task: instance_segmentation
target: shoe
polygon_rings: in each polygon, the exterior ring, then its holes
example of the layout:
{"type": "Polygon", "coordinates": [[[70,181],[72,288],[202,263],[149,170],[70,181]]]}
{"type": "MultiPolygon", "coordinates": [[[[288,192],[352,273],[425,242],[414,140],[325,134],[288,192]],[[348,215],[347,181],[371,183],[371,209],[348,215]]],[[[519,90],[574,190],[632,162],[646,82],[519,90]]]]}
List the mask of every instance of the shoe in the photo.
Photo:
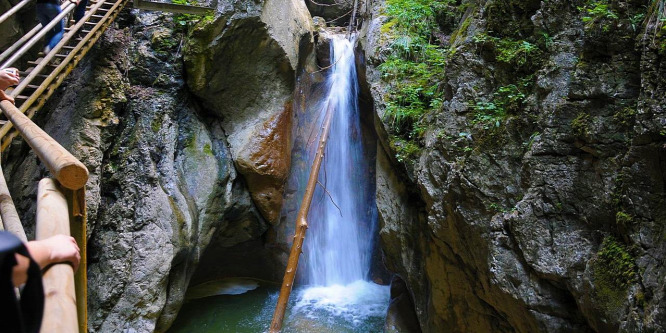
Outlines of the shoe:
{"type": "Polygon", "coordinates": [[[44,55],[47,55],[51,50],[52,49],[48,46],[45,46],[43,51],[44,55]]]}

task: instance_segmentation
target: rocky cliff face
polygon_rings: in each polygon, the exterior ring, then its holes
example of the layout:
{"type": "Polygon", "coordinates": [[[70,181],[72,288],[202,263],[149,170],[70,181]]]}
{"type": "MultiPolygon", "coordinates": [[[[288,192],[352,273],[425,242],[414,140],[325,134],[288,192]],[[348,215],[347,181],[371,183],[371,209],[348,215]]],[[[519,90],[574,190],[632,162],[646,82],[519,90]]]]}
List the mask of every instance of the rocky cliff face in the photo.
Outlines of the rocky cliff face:
{"type": "MultiPolygon", "coordinates": [[[[665,229],[666,130],[663,32],[654,18],[664,16],[636,1],[448,1],[445,14],[440,9],[434,39],[445,52],[444,79],[437,84],[443,103],[424,115],[422,135],[413,140],[419,147],[412,163],[402,158],[392,139],[398,134],[388,110],[394,92],[382,66],[401,41],[395,38],[384,2],[376,2],[365,25],[362,46],[368,58],[367,82],[375,103],[376,125],[381,142],[377,162],[377,201],[381,224],[381,239],[387,265],[408,283],[422,330],[430,332],[567,332],[664,331],[665,229]]],[[[664,5],[660,0],[649,4],[664,5]]]]}
{"type": "MultiPolygon", "coordinates": [[[[182,303],[187,286],[204,256],[241,256],[238,249],[262,254],[263,244],[259,240],[279,213],[283,179],[289,167],[290,102],[300,50],[311,43],[310,18],[305,7],[295,2],[289,8],[273,1],[222,3],[213,17],[194,17],[133,10],[123,13],[36,119],[43,128],[85,163],[91,174],[86,190],[88,218],[89,331],[94,332],[163,332],[171,325],[182,303]],[[187,37],[188,25],[194,36],[187,37]]],[[[9,152],[5,172],[29,232],[35,209],[36,181],[48,174],[25,145],[16,139],[9,152]]],[[[234,274],[234,267],[217,267],[216,275],[234,274]]]]}

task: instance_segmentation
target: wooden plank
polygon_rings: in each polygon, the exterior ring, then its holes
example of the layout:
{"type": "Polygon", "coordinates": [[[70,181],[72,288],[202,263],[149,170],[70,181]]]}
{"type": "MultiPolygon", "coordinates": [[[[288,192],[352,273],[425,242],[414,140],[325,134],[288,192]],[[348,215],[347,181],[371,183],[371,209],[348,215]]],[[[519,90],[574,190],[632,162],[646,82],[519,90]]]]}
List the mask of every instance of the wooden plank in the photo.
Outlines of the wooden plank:
{"type": "MultiPolygon", "coordinates": [[[[47,270],[43,275],[43,283],[45,296],[43,320],[40,332],[53,333],[78,332],[78,325],[74,278],[74,274],[72,266],[68,264],[56,264],[47,270]]],[[[60,190],[57,184],[53,179],[45,178],[40,181],[38,187],[36,222],[36,240],[42,240],[58,234],[70,235],[69,209],[65,195],[60,190]]]]}
{"type": "Polygon", "coordinates": [[[81,260],[79,268],[74,275],[76,292],[79,332],[87,332],[87,236],[87,212],[85,196],[85,187],[76,191],[66,190],[64,191],[70,204],[70,228],[72,237],[74,237],[80,249],[81,260]]]}

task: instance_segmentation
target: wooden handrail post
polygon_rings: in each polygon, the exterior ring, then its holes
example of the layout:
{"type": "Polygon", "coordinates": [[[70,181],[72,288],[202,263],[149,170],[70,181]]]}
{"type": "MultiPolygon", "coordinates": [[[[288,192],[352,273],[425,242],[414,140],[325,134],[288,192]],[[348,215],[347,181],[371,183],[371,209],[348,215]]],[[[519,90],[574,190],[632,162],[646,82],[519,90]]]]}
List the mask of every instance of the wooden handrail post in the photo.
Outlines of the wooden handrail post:
{"type": "Polygon", "coordinates": [[[0,165],[0,215],[2,218],[2,222],[6,231],[10,232],[19,238],[22,242],[27,243],[27,238],[20,220],[7,186],[2,168],[0,165]]]}
{"type": "Polygon", "coordinates": [[[270,333],[278,333],[281,329],[283,319],[288,301],[292,288],[307,228],[308,228],[307,218],[317,182],[319,172],[323,158],[331,122],[334,111],[329,102],[327,108],[327,112],[322,127],[319,145],[311,168],[307,185],[296,220],[296,229],[284,277],[279,296],[270,327],[270,333]]]}
{"type": "Polygon", "coordinates": [[[24,139],[32,148],[43,163],[44,163],[60,184],[69,189],[76,190],[81,188],[86,184],[88,177],[88,170],[83,164],[44,131],[35,124],[12,104],[8,101],[1,101],[0,107],[5,115],[17,129],[24,139]]]}
{"type": "MultiPolygon", "coordinates": [[[[77,306],[76,302],[73,267],[67,264],[57,264],[48,269],[43,276],[43,282],[45,295],[44,312],[40,332],[58,333],[75,332],[79,330],[77,315],[77,306]]],[[[45,178],[39,182],[38,191],[36,221],[36,239],[41,240],[59,234],[70,235],[69,214],[69,207],[65,196],[59,189],[57,184],[53,179],[45,178]]]]}

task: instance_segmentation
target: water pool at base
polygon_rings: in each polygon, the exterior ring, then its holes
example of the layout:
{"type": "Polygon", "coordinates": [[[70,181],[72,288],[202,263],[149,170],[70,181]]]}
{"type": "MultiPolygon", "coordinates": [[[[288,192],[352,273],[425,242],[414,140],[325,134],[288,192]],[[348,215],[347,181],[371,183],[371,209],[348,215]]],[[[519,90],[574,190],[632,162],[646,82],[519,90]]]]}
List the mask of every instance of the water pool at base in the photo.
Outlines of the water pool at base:
{"type": "MultiPolygon", "coordinates": [[[[288,309],[286,313],[282,332],[289,333],[322,332],[320,333],[382,332],[389,299],[389,287],[365,281],[357,281],[345,286],[315,287],[298,287],[293,290],[288,309]]],[[[277,300],[279,290],[279,286],[260,284],[259,288],[235,295],[218,295],[188,300],[181,309],[169,333],[219,333],[223,332],[244,333],[254,333],[267,332],[277,300]]]]}

